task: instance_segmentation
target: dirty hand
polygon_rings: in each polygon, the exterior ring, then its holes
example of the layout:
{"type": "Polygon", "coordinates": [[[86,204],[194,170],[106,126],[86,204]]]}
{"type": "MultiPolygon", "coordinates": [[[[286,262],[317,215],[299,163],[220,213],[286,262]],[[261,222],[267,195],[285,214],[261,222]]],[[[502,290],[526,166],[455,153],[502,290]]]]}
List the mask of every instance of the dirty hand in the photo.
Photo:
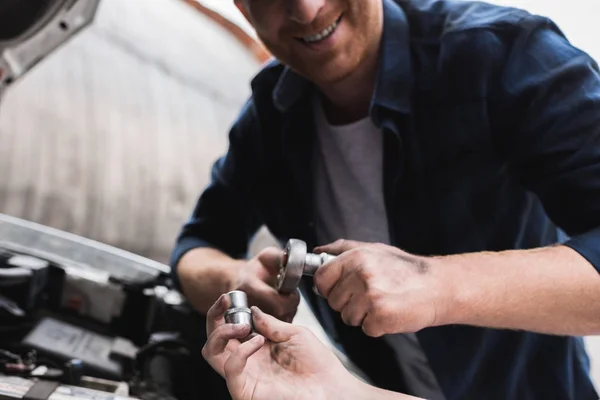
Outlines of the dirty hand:
{"type": "Polygon", "coordinates": [[[378,337],[386,334],[416,332],[424,328],[441,324],[445,314],[449,290],[448,281],[442,274],[444,270],[437,259],[415,256],[389,245],[340,240],[331,244],[317,247],[315,253],[325,252],[338,256],[326,263],[317,271],[314,277],[316,289],[327,299],[329,304],[334,310],[339,311],[344,322],[352,326],[362,326],[363,331],[369,336],[378,337]]]}
{"type": "Polygon", "coordinates": [[[241,263],[232,290],[239,290],[243,291],[247,294],[249,305],[254,305],[259,307],[268,313],[286,322],[291,322],[296,314],[300,299],[298,290],[290,294],[280,294],[274,287],[279,269],[281,259],[283,255],[283,251],[276,248],[270,247],[263,250],[251,260],[241,263]]]}
{"type": "Polygon", "coordinates": [[[252,314],[256,333],[251,339],[241,342],[237,339],[247,337],[251,328],[247,325],[225,324],[224,314],[229,306],[229,296],[221,296],[207,313],[207,333],[208,339],[202,351],[203,356],[208,362],[226,381],[229,392],[234,400],[280,400],[304,398],[315,400],[321,399],[352,398],[366,386],[348,372],[338,359],[318,338],[307,329],[283,322],[253,307],[252,314]]]}

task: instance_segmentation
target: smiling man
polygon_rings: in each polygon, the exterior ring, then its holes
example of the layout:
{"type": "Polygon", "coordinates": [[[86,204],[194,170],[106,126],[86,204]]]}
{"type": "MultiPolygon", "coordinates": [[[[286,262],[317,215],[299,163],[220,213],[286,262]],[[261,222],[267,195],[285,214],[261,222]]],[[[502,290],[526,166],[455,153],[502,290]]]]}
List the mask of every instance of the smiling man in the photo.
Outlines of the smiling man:
{"type": "Polygon", "coordinates": [[[224,291],[244,289],[252,303],[283,320],[293,319],[299,295],[283,296],[272,289],[282,251],[268,248],[250,261],[245,259],[249,241],[263,223],[281,242],[298,237],[314,248],[340,255],[304,281],[303,291],[326,330],[378,387],[431,399],[550,399],[598,399],[589,377],[589,363],[580,335],[600,334],[600,76],[596,62],[570,44],[552,21],[520,10],[473,2],[420,0],[239,0],[235,2],[275,57],[252,81],[252,95],[231,129],[229,151],[214,164],[211,184],[203,191],[189,221],[184,225],[172,257],[174,276],[191,302],[203,314],[224,291]]]}
{"type": "Polygon", "coordinates": [[[236,4],[256,30],[258,35],[265,45],[280,62],[292,68],[294,72],[315,84],[325,96],[326,102],[336,105],[328,108],[330,122],[334,124],[361,119],[368,114],[369,105],[377,75],[378,57],[382,31],[382,6],[380,1],[332,1],[328,2],[252,1],[237,1],[236,4]]]}

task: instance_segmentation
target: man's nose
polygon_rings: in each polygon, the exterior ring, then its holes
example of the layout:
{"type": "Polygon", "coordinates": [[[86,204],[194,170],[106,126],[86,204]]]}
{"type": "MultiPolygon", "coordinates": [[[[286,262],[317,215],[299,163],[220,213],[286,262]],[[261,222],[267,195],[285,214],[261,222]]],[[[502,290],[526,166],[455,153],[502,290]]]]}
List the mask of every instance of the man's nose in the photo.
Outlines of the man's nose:
{"type": "Polygon", "coordinates": [[[327,0],[288,0],[288,11],[290,19],[297,23],[304,24],[310,24],[317,16],[322,8],[324,7],[327,0]]]}

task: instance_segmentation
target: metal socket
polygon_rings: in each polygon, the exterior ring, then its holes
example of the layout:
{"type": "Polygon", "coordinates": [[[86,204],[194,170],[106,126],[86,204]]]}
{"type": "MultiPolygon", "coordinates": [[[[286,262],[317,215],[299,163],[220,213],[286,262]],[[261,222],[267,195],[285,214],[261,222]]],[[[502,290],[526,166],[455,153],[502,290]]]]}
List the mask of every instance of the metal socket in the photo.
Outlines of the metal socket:
{"type": "Polygon", "coordinates": [[[244,324],[248,325],[252,328],[253,327],[251,311],[248,306],[248,302],[246,293],[242,291],[236,290],[226,293],[230,300],[230,305],[224,316],[226,323],[235,324],[244,324]]]}
{"type": "Polygon", "coordinates": [[[276,284],[277,290],[281,293],[291,293],[297,289],[300,283],[302,276],[306,275],[310,276],[314,275],[319,268],[327,262],[335,258],[335,256],[326,253],[316,254],[307,252],[307,245],[304,241],[297,239],[289,239],[284,249],[284,253],[281,262],[276,284]]]}

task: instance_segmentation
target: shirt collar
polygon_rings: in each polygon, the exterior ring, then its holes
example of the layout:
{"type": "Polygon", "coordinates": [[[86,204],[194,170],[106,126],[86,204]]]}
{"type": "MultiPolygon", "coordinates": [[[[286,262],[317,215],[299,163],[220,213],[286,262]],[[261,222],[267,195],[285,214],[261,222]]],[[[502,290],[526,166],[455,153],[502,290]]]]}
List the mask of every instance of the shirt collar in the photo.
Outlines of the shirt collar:
{"type": "MultiPolygon", "coordinates": [[[[371,111],[377,107],[384,107],[394,111],[403,112],[410,112],[411,64],[409,42],[409,30],[407,18],[402,8],[393,0],[383,0],[384,22],[380,57],[381,57],[376,87],[371,102],[371,111]]],[[[296,73],[286,66],[273,91],[273,100],[276,107],[281,111],[285,111],[297,102],[311,84],[304,78],[296,73]]]]}

